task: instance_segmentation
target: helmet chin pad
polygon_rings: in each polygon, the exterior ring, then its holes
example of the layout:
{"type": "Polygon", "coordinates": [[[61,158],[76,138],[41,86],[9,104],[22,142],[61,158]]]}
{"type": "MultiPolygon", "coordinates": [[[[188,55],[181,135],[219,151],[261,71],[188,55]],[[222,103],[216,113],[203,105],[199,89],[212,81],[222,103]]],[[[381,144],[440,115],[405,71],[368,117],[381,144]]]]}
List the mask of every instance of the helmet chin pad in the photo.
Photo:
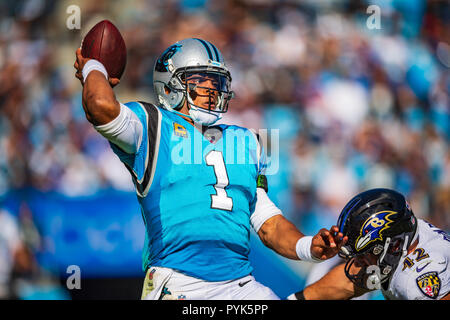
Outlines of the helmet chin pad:
{"type": "Polygon", "coordinates": [[[222,113],[218,113],[213,111],[208,111],[204,109],[191,105],[189,109],[189,114],[191,119],[197,124],[199,124],[203,126],[208,126],[212,125],[222,118],[222,113]]]}

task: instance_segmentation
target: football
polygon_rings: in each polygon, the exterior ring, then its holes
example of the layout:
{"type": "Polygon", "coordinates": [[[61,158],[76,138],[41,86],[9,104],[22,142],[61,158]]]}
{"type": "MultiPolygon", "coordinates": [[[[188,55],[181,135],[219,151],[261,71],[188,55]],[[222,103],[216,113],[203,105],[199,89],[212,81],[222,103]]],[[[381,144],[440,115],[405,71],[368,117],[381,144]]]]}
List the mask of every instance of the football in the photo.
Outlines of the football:
{"type": "Polygon", "coordinates": [[[95,25],[86,35],[82,41],[81,48],[81,53],[83,57],[98,60],[104,65],[110,78],[118,78],[120,79],[126,67],[127,53],[125,42],[120,32],[115,25],[108,20],[103,20],[95,25]]]}

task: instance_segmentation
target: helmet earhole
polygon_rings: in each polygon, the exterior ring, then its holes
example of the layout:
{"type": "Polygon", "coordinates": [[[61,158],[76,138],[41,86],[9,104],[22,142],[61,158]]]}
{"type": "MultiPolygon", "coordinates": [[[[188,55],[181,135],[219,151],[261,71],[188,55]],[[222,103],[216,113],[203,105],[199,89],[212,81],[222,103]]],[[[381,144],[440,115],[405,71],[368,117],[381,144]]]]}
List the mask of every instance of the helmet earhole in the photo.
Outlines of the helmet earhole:
{"type": "Polygon", "coordinates": [[[170,94],[171,90],[167,85],[164,85],[164,89],[166,94],[170,94]]]}

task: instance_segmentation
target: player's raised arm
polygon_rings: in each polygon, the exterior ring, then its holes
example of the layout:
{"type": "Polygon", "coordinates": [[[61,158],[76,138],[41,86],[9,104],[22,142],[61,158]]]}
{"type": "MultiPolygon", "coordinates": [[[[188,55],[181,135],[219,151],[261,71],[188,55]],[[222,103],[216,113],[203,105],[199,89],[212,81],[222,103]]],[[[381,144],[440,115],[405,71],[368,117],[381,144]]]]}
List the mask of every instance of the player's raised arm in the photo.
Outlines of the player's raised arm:
{"type": "Polygon", "coordinates": [[[129,154],[134,154],[138,150],[142,140],[143,132],[143,127],[137,116],[128,108],[118,102],[112,88],[121,81],[117,78],[108,78],[107,72],[104,67],[100,62],[82,57],[80,48],[76,50],[76,61],[74,66],[77,70],[76,77],[80,80],[83,85],[82,102],[86,117],[94,126],[97,131],[123,151],[129,154]]]}
{"type": "Polygon", "coordinates": [[[116,98],[112,88],[120,82],[120,80],[116,78],[108,78],[107,72],[101,64],[94,60],[85,58],[81,55],[81,50],[80,48],[76,50],[76,61],[74,66],[77,70],[76,77],[80,80],[83,85],[83,91],[82,95],[83,107],[88,121],[95,125],[103,125],[108,123],[115,119],[120,114],[120,105],[116,98]]]}

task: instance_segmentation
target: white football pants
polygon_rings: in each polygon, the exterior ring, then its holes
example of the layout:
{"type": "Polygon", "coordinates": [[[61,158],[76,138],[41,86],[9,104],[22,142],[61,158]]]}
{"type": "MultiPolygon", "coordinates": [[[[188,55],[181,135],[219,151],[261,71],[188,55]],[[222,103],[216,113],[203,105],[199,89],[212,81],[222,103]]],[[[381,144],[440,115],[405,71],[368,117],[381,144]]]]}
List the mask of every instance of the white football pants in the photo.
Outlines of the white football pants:
{"type": "Polygon", "coordinates": [[[146,300],[280,300],[271,289],[256,281],[254,277],[250,275],[234,280],[215,282],[210,282],[185,275],[172,269],[160,267],[150,267],[147,271],[143,287],[141,299],[146,300]]]}

